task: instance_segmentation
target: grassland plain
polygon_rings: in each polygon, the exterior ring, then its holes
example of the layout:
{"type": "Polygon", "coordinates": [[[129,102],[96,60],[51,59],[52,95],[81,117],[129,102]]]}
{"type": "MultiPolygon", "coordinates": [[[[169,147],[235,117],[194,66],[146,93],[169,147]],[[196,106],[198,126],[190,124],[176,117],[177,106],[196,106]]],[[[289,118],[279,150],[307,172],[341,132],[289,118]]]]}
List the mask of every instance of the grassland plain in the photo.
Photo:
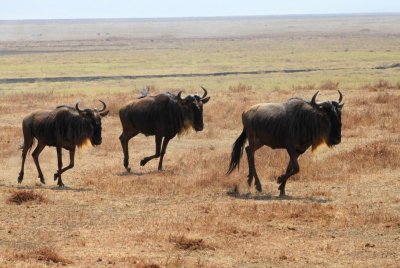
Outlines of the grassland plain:
{"type": "Polygon", "coordinates": [[[6,34],[1,37],[0,78],[188,73],[241,70],[315,68],[336,70],[296,73],[281,73],[231,76],[74,82],[0,83],[0,203],[0,266],[38,267],[51,265],[140,267],[175,266],[219,267],[318,266],[396,267],[400,261],[400,123],[400,83],[397,68],[373,69],[378,66],[389,66],[400,62],[399,16],[340,17],[231,19],[88,22],[47,22],[1,23],[0,27],[6,34]],[[282,173],[288,158],[285,152],[263,148],[256,153],[256,164],[265,190],[261,194],[246,186],[247,162],[244,157],[239,172],[225,177],[232,143],[241,131],[240,115],[245,108],[261,101],[283,101],[293,96],[308,98],[321,89],[320,99],[336,99],[338,87],[343,91],[345,104],[343,115],[343,142],[333,149],[321,148],[318,153],[307,152],[300,160],[301,172],[288,182],[287,189],[290,199],[278,199],[276,177],[282,173]],[[27,158],[25,178],[21,186],[17,186],[17,177],[20,165],[21,123],[23,117],[31,111],[81,101],[83,105],[94,106],[98,97],[109,104],[110,114],[103,122],[103,143],[100,147],[83,149],[78,153],[75,168],[64,174],[65,189],[58,189],[50,177],[57,167],[55,149],[46,148],[41,156],[41,164],[48,184],[40,185],[32,158],[27,158]],[[205,131],[197,133],[192,132],[171,141],[164,162],[165,172],[156,172],[156,161],[140,168],[138,160],[154,152],[154,138],[139,136],[130,141],[130,151],[133,174],[124,173],[119,139],[120,129],[118,110],[122,103],[137,96],[139,87],[150,86],[152,95],[167,90],[177,91],[182,88],[187,93],[199,91],[199,85],[207,85],[212,99],[204,108],[205,131]],[[75,31],[69,30],[73,23],[75,31]]]}

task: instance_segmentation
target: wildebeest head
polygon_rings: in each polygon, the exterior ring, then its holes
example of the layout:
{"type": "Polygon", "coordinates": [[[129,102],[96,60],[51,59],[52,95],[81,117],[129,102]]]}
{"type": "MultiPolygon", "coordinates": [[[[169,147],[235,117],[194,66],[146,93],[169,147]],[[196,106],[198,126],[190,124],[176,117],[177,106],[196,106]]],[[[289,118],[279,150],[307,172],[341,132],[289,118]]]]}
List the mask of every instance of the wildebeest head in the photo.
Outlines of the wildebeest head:
{"type": "Polygon", "coordinates": [[[344,103],[342,103],[343,95],[338,89],[339,95],[339,101],[328,101],[320,103],[316,103],[316,97],[319,92],[317,91],[312,98],[310,103],[314,108],[318,109],[321,113],[325,115],[328,120],[329,130],[327,144],[329,146],[338,145],[341,141],[341,111],[343,107],[344,103]]]}
{"type": "Polygon", "coordinates": [[[100,145],[102,141],[101,132],[102,129],[101,124],[101,118],[107,115],[110,111],[106,110],[106,105],[103,101],[99,100],[103,105],[103,106],[100,110],[94,109],[85,109],[81,110],[79,107],[79,101],[75,106],[76,110],[78,111],[80,116],[83,117],[84,120],[86,124],[84,124],[85,132],[87,132],[91,143],[93,145],[100,145]]]}
{"type": "Polygon", "coordinates": [[[182,99],[181,95],[182,91],[178,93],[177,98],[179,103],[183,109],[183,113],[185,125],[190,124],[196,131],[200,131],[204,129],[203,116],[203,105],[209,101],[210,97],[206,97],[207,95],[207,91],[203,86],[202,88],[204,92],[203,96],[193,95],[189,95],[182,99]]]}

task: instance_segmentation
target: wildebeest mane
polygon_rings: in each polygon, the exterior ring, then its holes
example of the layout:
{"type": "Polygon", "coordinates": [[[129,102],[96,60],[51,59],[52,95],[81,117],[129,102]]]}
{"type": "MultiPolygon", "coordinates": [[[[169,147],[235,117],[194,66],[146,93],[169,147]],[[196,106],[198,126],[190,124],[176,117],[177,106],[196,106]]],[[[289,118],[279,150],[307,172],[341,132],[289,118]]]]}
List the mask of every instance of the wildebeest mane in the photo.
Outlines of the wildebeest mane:
{"type": "Polygon", "coordinates": [[[268,132],[282,140],[286,139],[291,140],[295,140],[302,144],[312,144],[314,150],[314,145],[316,146],[324,140],[325,140],[328,134],[326,127],[327,122],[319,111],[312,107],[310,103],[300,98],[292,98],[283,104],[285,111],[285,115],[283,116],[271,117],[263,121],[261,125],[257,126],[264,129],[268,129],[268,132]]]}
{"type": "Polygon", "coordinates": [[[72,142],[78,146],[82,145],[89,136],[89,133],[85,132],[88,128],[87,123],[79,114],[75,109],[70,109],[73,107],[61,107],[51,112],[48,115],[48,116],[39,121],[36,127],[37,133],[39,137],[46,137],[46,141],[47,140],[55,144],[59,141],[64,140],[68,142],[72,142]]]}
{"type": "Polygon", "coordinates": [[[181,108],[178,103],[177,98],[176,96],[170,93],[165,94],[167,95],[169,99],[170,100],[165,103],[165,109],[161,106],[157,106],[157,113],[159,117],[164,123],[165,126],[168,126],[169,130],[175,134],[180,132],[183,130],[184,126],[184,119],[183,112],[181,108]]]}

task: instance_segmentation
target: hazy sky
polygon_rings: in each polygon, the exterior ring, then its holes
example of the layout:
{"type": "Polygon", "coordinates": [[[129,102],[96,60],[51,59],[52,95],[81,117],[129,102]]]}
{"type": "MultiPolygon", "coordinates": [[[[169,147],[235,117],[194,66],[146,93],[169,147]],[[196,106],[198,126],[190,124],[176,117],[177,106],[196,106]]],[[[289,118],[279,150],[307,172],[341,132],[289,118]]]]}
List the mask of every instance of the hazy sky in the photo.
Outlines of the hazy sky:
{"type": "Polygon", "coordinates": [[[59,19],[82,18],[138,18],[161,17],[185,17],[208,16],[263,15],[304,14],[360,13],[391,12],[400,12],[400,0],[272,0],[244,0],[240,1],[228,0],[201,0],[197,1],[185,0],[0,0],[0,20],[9,19],[59,19]]]}

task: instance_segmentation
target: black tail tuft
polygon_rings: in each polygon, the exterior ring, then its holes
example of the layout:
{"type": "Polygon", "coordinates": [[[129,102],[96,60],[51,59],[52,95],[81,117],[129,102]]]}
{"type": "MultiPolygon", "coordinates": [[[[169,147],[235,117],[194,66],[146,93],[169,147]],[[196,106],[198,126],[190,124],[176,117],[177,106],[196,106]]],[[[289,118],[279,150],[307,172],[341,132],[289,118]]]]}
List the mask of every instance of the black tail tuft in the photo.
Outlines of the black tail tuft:
{"type": "Polygon", "coordinates": [[[231,159],[227,173],[228,175],[237,167],[239,167],[240,160],[243,153],[244,145],[245,142],[247,138],[247,134],[245,130],[244,128],[242,132],[233,145],[233,149],[231,155],[231,159]]]}

